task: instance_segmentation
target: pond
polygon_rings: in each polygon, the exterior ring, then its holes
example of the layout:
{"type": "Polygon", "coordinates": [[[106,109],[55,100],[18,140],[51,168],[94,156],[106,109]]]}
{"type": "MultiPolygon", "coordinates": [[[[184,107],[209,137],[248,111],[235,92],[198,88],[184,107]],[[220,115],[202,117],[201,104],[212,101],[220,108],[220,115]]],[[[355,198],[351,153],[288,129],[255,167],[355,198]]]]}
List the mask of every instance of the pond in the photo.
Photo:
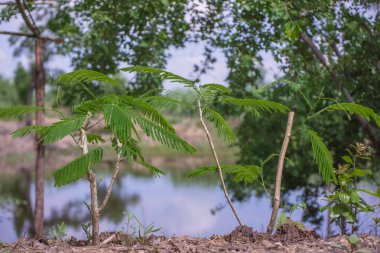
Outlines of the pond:
{"type": "MultiPolygon", "coordinates": [[[[124,173],[115,186],[113,194],[101,220],[101,231],[132,231],[131,225],[128,228],[128,219],[124,212],[133,213],[145,226],[152,223],[157,228],[162,228],[156,235],[187,235],[201,237],[206,237],[216,234],[227,234],[236,227],[237,223],[232,213],[226,204],[223,193],[216,177],[208,177],[189,179],[182,172],[171,170],[166,175],[158,178],[135,173],[124,173]]],[[[83,201],[89,202],[89,196],[88,181],[82,180],[67,186],[55,188],[52,180],[47,180],[45,188],[45,208],[46,232],[51,235],[52,227],[62,222],[66,225],[68,237],[73,236],[84,239],[85,235],[81,225],[89,222],[89,213],[83,201]]],[[[0,241],[13,242],[19,238],[28,235],[31,222],[31,205],[21,199],[34,199],[34,186],[30,181],[27,174],[19,176],[2,177],[1,182],[2,187],[0,196],[3,200],[3,204],[0,210],[0,241]]],[[[243,222],[259,231],[264,231],[270,218],[271,208],[269,199],[265,197],[259,198],[254,195],[245,203],[235,203],[238,212],[243,222]]],[[[371,222],[368,215],[362,215],[360,219],[361,231],[369,232],[371,222]]],[[[326,235],[326,218],[317,231],[322,235],[326,235]]],[[[301,220],[302,210],[296,210],[291,218],[301,220]]],[[[104,173],[102,182],[108,182],[111,176],[104,173]]],[[[101,183],[99,191],[104,194],[106,183],[101,183]]],[[[293,201],[301,192],[295,192],[290,195],[293,201]]],[[[368,198],[367,200],[373,203],[374,199],[368,198]]],[[[311,224],[305,225],[312,228],[311,224]]]]}

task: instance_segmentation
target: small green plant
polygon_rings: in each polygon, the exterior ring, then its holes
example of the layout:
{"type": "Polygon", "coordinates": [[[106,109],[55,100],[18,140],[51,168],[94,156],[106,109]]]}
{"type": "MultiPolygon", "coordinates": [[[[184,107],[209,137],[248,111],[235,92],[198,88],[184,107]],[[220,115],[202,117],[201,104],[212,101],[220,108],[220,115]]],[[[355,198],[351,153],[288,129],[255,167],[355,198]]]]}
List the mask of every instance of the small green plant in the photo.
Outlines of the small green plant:
{"type": "MultiPolygon", "coordinates": [[[[82,229],[84,232],[86,236],[88,242],[89,240],[89,243],[92,239],[91,231],[92,223],[90,218],[90,221],[89,222],[85,224],[81,224],[82,229]]],[[[91,218],[91,207],[90,204],[89,204],[85,201],[83,201],[83,203],[86,207],[91,218]]]]}
{"type": "MultiPolygon", "coordinates": [[[[109,95],[101,97],[96,97],[86,84],[90,83],[120,85],[117,80],[98,72],[89,70],[80,70],[60,75],[58,79],[57,110],[60,120],[50,125],[35,125],[23,127],[12,133],[13,137],[18,137],[35,132],[45,145],[56,142],[67,136],[72,138],[81,150],[81,156],[54,172],[55,186],[60,187],[86,177],[89,183],[91,201],[90,208],[92,233],[91,238],[93,245],[99,245],[99,224],[101,215],[107,204],[112,191],[113,185],[118,177],[123,161],[136,162],[150,170],[155,175],[165,174],[161,170],[146,162],[139,146],[141,133],[175,150],[191,153],[196,151],[192,146],[177,136],[173,127],[158,111],[141,97],[134,97],[126,95],[109,95]],[[103,148],[106,143],[114,148],[116,155],[114,169],[114,173],[109,183],[106,194],[103,200],[98,200],[98,178],[95,172],[95,166],[101,162],[103,157],[103,148]],[[61,88],[69,89],[75,86],[81,87],[90,95],[90,99],[86,100],[72,108],[70,115],[66,116],[60,108],[60,96],[59,92],[61,88]],[[108,142],[93,132],[93,127],[103,122],[104,130],[110,137],[108,142]]],[[[0,108],[0,118],[14,118],[24,114],[44,109],[36,107],[22,106],[17,106],[6,108],[0,108]]]]}
{"type": "Polygon", "coordinates": [[[307,207],[305,203],[303,202],[299,202],[301,203],[296,203],[290,206],[286,205],[283,208],[281,212],[276,221],[276,225],[275,227],[277,231],[281,226],[290,222],[291,222],[300,226],[298,227],[304,228],[303,224],[301,222],[293,221],[292,219],[292,215],[295,210],[299,208],[303,210],[306,210],[307,207]],[[289,213],[289,215],[286,214],[289,213]]]}
{"type": "Polygon", "coordinates": [[[89,222],[85,224],[81,224],[82,229],[84,232],[86,236],[87,240],[87,241],[91,241],[92,240],[91,229],[92,225],[91,222],[89,222]]]}
{"type": "Polygon", "coordinates": [[[350,236],[346,236],[346,240],[348,241],[350,248],[350,252],[357,252],[358,248],[359,250],[360,244],[361,242],[359,237],[355,234],[351,234],[350,236]]]}
{"type": "Polygon", "coordinates": [[[166,71],[154,68],[139,66],[135,66],[121,69],[123,71],[144,73],[153,75],[165,80],[175,83],[179,83],[193,91],[193,95],[192,99],[187,98],[185,103],[183,99],[178,100],[174,97],[145,97],[145,100],[153,105],[163,107],[172,105],[183,106],[190,109],[197,114],[206,136],[216,165],[198,168],[187,175],[192,176],[197,176],[212,172],[217,172],[226,199],[238,223],[242,225],[240,218],[229,196],[224,180],[223,173],[227,173],[234,174],[234,178],[236,182],[241,182],[250,183],[257,179],[259,174],[262,173],[261,167],[256,165],[221,165],[215,147],[214,142],[209,130],[209,126],[205,123],[208,121],[216,128],[218,135],[223,137],[230,145],[236,141],[236,136],[234,132],[222,115],[215,110],[215,105],[223,105],[239,107],[245,111],[253,114],[258,117],[264,112],[274,112],[285,113],[289,111],[287,107],[281,104],[266,100],[234,98],[230,95],[231,90],[222,85],[213,83],[199,85],[197,81],[193,81],[166,71]]]}
{"type": "MultiPolygon", "coordinates": [[[[133,239],[135,236],[141,243],[145,243],[149,235],[151,235],[161,230],[161,228],[156,228],[151,222],[149,225],[145,226],[143,224],[135,215],[130,212],[127,211],[122,213],[127,217],[127,221],[126,226],[127,224],[127,229],[126,233],[133,239]]],[[[132,242],[133,241],[129,242],[131,244],[132,242]]]]}
{"type": "Polygon", "coordinates": [[[341,157],[345,163],[341,165],[334,171],[336,179],[335,188],[329,193],[325,195],[328,203],[322,208],[322,212],[330,208],[330,217],[332,218],[331,222],[337,222],[342,234],[346,234],[347,230],[346,223],[351,224],[351,233],[355,233],[357,230],[358,213],[363,212],[374,212],[374,207],[369,205],[359,194],[360,191],[380,198],[380,188],[377,192],[373,192],[367,189],[363,189],[357,188],[357,179],[372,174],[371,169],[362,169],[358,168],[358,163],[362,160],[368,160],[370,156],[365,145],[358,142],[355,146],[351,144],[351,149],[346,149],[347,155],[341,157]]]}
{"type": "Polygon", "coordinates": [[[54,226],[53,225],[52,234],[53,239],[60,240],[62,241],[66,235],[66,226],[63,221],[61,223],[54,226]]]}
{"type": "Polygon", "coordinates": [[[345,236],[345,238],[348,244],[337,243],[331,246],[341,249],[347,252],[354,253],[369,253],[373,252],[371,251],[366,248],[362,246],[360,238],[355,234],[351,234],[350,236],[345,236]]]}
{"type": "Polygon", "coordinates": [[[372,225],[371,225],[374,229],[374,235],[377,236],[378,236],[378,229],[380,226],[380,218],[378,217],[371,217],[372,221],[373,219],[374,224],[372,225]]]}

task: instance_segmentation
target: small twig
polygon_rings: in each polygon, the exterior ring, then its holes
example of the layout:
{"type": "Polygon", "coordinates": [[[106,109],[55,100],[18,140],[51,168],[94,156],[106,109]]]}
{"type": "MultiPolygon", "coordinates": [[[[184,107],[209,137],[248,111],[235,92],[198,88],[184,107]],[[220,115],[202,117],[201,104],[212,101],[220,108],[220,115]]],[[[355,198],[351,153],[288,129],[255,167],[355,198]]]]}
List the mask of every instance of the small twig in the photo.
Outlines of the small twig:
{"type": "Polygon", "coordinates": [[[280,204],[281,184],[283,168],[285,157],[291,134],[291,131],[293,123],[294,116],[294,112],[289,112],[287,126],[282,146],[279,158],[277,169],[274,198],[273,199],[273,207],[269,225],[268,224],[267,233],[272,233],[274,228],[280,204]]]}
{"type": "Polygon", "coordinates": [[[114,234],[112,235],[100,243],[99,247],[101,247],[112,241],[116,236],[116,234],[114,234]]]}

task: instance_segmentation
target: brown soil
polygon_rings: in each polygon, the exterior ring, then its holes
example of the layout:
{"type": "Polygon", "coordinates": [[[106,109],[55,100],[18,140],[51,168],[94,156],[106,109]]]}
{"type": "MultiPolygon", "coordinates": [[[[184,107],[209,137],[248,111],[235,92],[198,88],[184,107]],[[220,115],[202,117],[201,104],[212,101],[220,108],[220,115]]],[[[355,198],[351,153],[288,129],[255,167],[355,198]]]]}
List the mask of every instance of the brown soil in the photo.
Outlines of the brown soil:
{"type": "Polygon", "coordinates": [[[308,241],[314,241],[319,239],[321,237],[313,230],[309,230],[302,227],[298,224],[291,221],[281,226],[275,233],[273,237],[274,240],[279,241],[285,244],[294,243],[301,241],[307,240],[308,241]]]}
{"type": "MultiPolygon", "coordinates": [[[[39,240],[21,239],[17,242],[13,244],[0,244],[0,252],[64,252],[105,252],[125,252],[138,253],[150,252],[154,253],[161,252],[245,252],[259,253],[270,252],[276,253],[285,252],[293,253],[298,252],[306,253],[327,252],[342,253],[351,251],[346,239],[342,236],[338,236],[324,240],[311,231],[300,231],[298,227],[290,225],[281,228],[273,237],[263,233],[254,232],[251,228],[244,226],[239,226],[229,234],[224,236],[215,235],[208,239],[204,238],[182,237],[165,237],[151,236],[144,241],[132,238],[124,234],[102,233],[101,240],[102,241],[112,238],[110,242],[99,247],[89,246],[86,241],[80,241],[73,238],[69,240],[62,241],[43,239],[39,240]]],[[[380,252],[380,237],[368,236],[361,236],[361,245],[357,248],[362,250],[358,252],[380,252]]]]}

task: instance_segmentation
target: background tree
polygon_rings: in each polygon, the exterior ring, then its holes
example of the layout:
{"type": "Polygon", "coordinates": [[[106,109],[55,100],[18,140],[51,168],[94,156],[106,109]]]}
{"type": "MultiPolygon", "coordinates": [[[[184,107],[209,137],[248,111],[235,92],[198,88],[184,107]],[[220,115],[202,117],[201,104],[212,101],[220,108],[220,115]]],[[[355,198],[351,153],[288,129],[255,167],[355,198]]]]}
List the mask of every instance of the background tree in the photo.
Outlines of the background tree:
{"type": "MultiPolygon", "coordinates": [[[[63,54],[71,57],[72,65],[76,68],[89,68],[106,73],[114,73],[119,63],[140,64],[148,64],[152,66],[161,67],[165,65],[168,54],[166,50],[171,46],[183,46],[188,28],[185,18],[186,1],[111,1],[101,2],[93,0],[74,1],[38,2],[18,0],[7,2],[0,14],[0,22],[7,22],[19,14],[23,17],[24,23],[20,28],[21,32],[15,31],[0,31],[0,34],[10,35],[22,38],[15,51],[21,53],[25,50],[30,53],[35,51],[35,68],[36,106],[44,107],[45,77],[45,70],[42,62],[57,54],[63,54]],[[58,38],[49,37],[41,34],[55,34],[66,40],[61,46],[44,45],[46,41],[63,42],[58,38]]],[[[37,236],[41,236],[43,232],[43,174],[41,169],[43,149],[41,145],[37,143],[36,148],[37,197],[36,206],[36,220],[35,224],[37,236]]],[[[153,87],[159,87],[162,83],[157,79],[150,79],[143,75],[137,75],[134,82],[130,82],[130,88],[136,93],[141,93],[153,87]]],[[[82,89],[78,90],[65,91],[65,96],[72,94],[83,98],[86,94],[82,89]]],[[[36,124],[43,124],[43,116],[42,111],[36,111],[36,124]]],[[[91,88],[100,89],[96,85],[91,88]]],[[[79,101],[67,101],[71,103],[79,101]]],[[[12,38],[14,44],[16,39],[12,38]]]]}
{"type": "Polygon", "coordinates": [[[0,77],[0,105],[4,106],[13,105],[17,104],[18,100],[17,91],[11,81],[1,76],[0,77]]]}
{"type": "MultiPolygon", "coordinates": [[[[379,95],[373,92],[379,88],[380,77],[379,72],[379,35],[380,17],[376,1],[254,1],[241,0],[235,1],[207,1],[202,1],[206,7],[196,15],[192,16],[193,22],[199,23],[198,37],[208,42],[205,51],[205,64],[200,70],[207,69],[214,60],[213,52],[217,48],[222,48],[226,57],[229,70],[227,79],[234,94],[238,96],[258,96],[251,91],[257,88],[262,75],[260,71],[264,52],[270,52],[279,65],[284,79],[290,80],[300,85],[305,96],[314,103],[316,109],[321,108],[329,102],[317,99],[327,97],[336,99],[341,102],[354,102],[373,108],[376,112],[380,111],[379,95]]],[[[285,125],[285,119],[274,115],[267,121],[256,124],[257,120],[245,116],[238,132],[239,144],[241,150],[240,163],[255,163],[258,159],[279,152],[273,148],[280,146],[281,136],[280,119],[285,125]],[[263,138],[263,133],[267,133],[271,137],[263,138]]],[[[370,140],[373,147],[379,151],[379,132],[370,124],[358,116],[349,122],[332,115],[324,115],[322,120],[309,121],[310,126],[317,129],[334,155],[338,155],[355,140],[370,140]]],[[[315,204],[310,201],[316,198],[320,181],[310,170],[311,153],[305,151],[300,137],[296,137],[298,141],[290,144],[288,156],[295,162],[292,168],[284,170],[285,186],[287,190],[303,188],[311,183],[316,187],[305,187],[303,197],[308,199],[308,212],[317,212],[315,204]]],[[[259,94],[265,98],[277,101],[285,104],[299,115],[295,125],[302,123],[302,115],[307,116],[307,104],[300,94],[282,83],[259,94]]],[[[245,199],[253,189],[236,186],[235,197],[239,199],[245,199]]],[[[275,164],[268,164],[268,177],[270,181],[274,178],[275,164]]],[[[318,222],[318,217],[313,220],[318,222]]]]}
{"type": "Polygon", "coordinates": [[[20,104],[24,104],[29,105],[31,104],[30,90],[31,82],[32,82],[31,77],[32,76],[31,71],[24,68],[21,63],[18,63],[17,67],[14,74],[14,84],[17,91],[18,99],[20,104]]]}
{"type": "MultiPolygon", "coordinates": [[[[83,0],[79,1],[58,1],[55,12],[51,14],[48,24],[48,29],[61,36],[66,38],[64,47],[56,48],[57,53],[68,55],[72,58],[72,63],[75,68],[86,68],[95,70],[105,73],[114,73],[121,63],[125,65],[146,65],[154,67],[163,68],[169,55],[167,51],[168,47],[183,47],[186,40],[186,33],[189,29],[189,25],[185,19],[187,1],[179,0],[151,1],[147,0],[139,1],[122,1],[114,0],[101,2],[94,0],[83,0]]],[[[151,88],[156,88],[161,86],[160,80],[149,76],[139,74],[129,82],[129,88],[135,93],[145,92],[151,88]]]]}

